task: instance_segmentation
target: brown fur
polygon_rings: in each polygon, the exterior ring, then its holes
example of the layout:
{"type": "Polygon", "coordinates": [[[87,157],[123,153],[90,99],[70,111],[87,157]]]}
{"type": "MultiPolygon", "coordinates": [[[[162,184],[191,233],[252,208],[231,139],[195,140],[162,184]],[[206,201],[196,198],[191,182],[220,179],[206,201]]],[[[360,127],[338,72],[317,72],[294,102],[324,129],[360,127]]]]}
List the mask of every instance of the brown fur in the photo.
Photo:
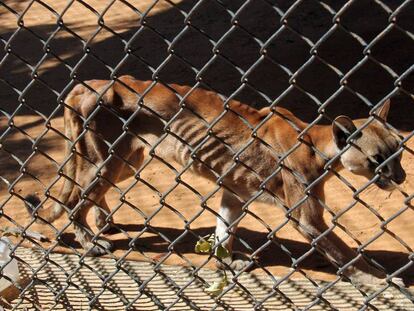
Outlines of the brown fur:
{"type": "MultiPolygon", "coordinates": [[[[86,82],[96,93],[81,85],[76,86],[67,97],[64,117],[65,123],[65,133],[68,139],[66,153],[69,160],[64,167],[65,181],[59,197],[60,203],[49,209],[37,208],[38,216],[48,221],[52,221],[61,215],[64,207],[70,214],[75,226],[77,239],[91,255],[104,254],[111,246],[109,242],[102,239],[92,242],[93,233],[86,222],[86,216],[90,207],[96,205],[96,219],[98,227],[103,230],[109,227],[106,221],[110,212],[105,200],[105,194],[112,185],[133,175],[144,162],[144,149],[168,162],[175,161],[182,165],[191,164],[191,171],[216,182],[220,175],[224,192],[217,225],[216,239],[231,252],[234,235],[242,211],[241,207],[259,190],[264,190],[258,199],[282,206],[291,222],[307,239],[317,241],[316,246],[330,259],[342,267],[358,255],[329,230],[323,219],[324,184],[327,178],[320,181],[305,194],[305,189],[323,173],[327,159],[334,157],[346,144],[347,137],[356,130],[355,124],[347,117],[338,117],[332,126],[314,126],[298,141],[298,133],[308,126],[284,108],[256,110],[237,101],[230,101],[225,107],[219,95],[205,90],[176,85],[164,86],[158,83],[138,81],[128,75],[111,85],[109,81],[94,80],[86,82]],[[256,132],[257,136],[252,138],[252,130],[271,113],[271,117],[256,132]],[[126,126],[117,117],[127,120],[135,115],[126,126]],[[97,104],[102,106],[98,113],[94,114],[97,104]],[[242,149],[236,161],[233,156],[242,149]],[[98,94],[103,94],[101,100],[97,102],[98,94]],[[114,146],[109,154],[109,146],[115,142],[114,146]],[[82,132],[85,125],[89,131],[82,132]],[[314,147],[323,153],[315,152],[314,147]]],[[[378,165],[371,158],[380,153],[385,158],[396,152],[399,139],[378,121],[373,121],[352,142],[353,146],[344,153],[336,164],[342,164],[355,173],[372,178],[378,165]]],[[[360,259],[344,271],[345,275],[358,282],[380,283],[385,274],[369,266],[364,260],[360,259]]],[[[394,182],[400,183],[406,178],[398,157],[385,166],[388,170],[377,177],[378,186],[390,188],[394,182]]],[[[236,269],[244,269],[246,262],[229,258],[222,263],[236,269]]],[[[385,120],[389,108],[388,101],[378,113],[385,120]]],[[[366,121],[362,120],[355,123],[360,126],[366,121]]]]}

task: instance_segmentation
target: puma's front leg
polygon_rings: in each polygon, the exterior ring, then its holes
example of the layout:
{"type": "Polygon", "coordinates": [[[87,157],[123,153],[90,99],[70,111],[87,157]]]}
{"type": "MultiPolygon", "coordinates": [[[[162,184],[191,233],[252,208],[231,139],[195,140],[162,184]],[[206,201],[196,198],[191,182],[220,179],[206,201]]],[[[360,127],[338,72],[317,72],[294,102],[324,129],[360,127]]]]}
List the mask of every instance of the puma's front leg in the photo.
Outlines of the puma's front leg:
{"type": "Polygon", "coordinates": [[[224,239],[220,244],[230,252],[230,256],[221,260],[223,262],[217,261],[217,266],[220,268],[227,268],[229,267],[234,270],[241,270],[249,264],[249,261],[240,259],[235,259],[233,255],[232,248],[234,239],[234,235],[237,229],[238,219],[242,213],[242,207],[244,203],[234,195],[225,189],[221,201],[221,207],[219,213],[220,217],[217,218],[217,225],[216,229],[215,234],[216,243],[224,239]]]}
{"type": "MultiPolygon", "coordinates": [[[[342,241],[334,232],[330,231],[328,226],[324,221],[320,212],[316,212],[307,207],[297,212],[294,218],[299,222],[294,225],[299,231],[304,236],[312,243],[314,243],[314,247],[331,261],[340,267],[345,266],[359,255],[342,241]]],[[[385,273],[382,272],[371,266],[362,258],[361,258],[352,265],[343,271],[343,274],[357,284],[372,284],[372,285],[385,283],[385,273]]]]}
{"type": "MultiPolygon", "coordinates": [[[[292,174],[283,170],[284,182],[285,199],[290,207],[300,204],[289,215],[295,228],[314,245],[315,249],[323,254],[332,262],[342,268],[358,257],[358,254],[352,249],[333,232],[324,221],[323,216],[324,208],[315,197],[322,201],[324,197],[322,184],[314,188],[311,193],[304,201],[304,186],[298,182],[292,174]]],[[[385,279],[386,275],[383,271],[380,271],[366,262],[363,258],[360,258],[350,266],[343,270],[343,274],[353,282],[359,284],[366,284],[377,285],[386,283],[385,279]]],[[[392,281],[398,285],[403,286],[402,280],[398,278],[393,278],[392,281]]]]}
{"type": "MultiPolygon", "coordinates": [[[[323,253],[331,262],[336,262],[340,267],[344,266],[359,255],[348,246],[334,233],[329,231],[328,226],[324,223],[322,218],[317,219],[303,215],[307,213],[303,211],[297,227],[302,234],[312,242],[317,240],[316,249],[323,253]]],[[[386,284],[386,274],[372,266],[362,258],[359,258],[354,264],[343,271],[343,274],[353,282],[360,285],[381,285],[386,284]]],[[[403,281],[401,278],[395,277],[391,281],[400,286],[405,286],[403,281]]]]}

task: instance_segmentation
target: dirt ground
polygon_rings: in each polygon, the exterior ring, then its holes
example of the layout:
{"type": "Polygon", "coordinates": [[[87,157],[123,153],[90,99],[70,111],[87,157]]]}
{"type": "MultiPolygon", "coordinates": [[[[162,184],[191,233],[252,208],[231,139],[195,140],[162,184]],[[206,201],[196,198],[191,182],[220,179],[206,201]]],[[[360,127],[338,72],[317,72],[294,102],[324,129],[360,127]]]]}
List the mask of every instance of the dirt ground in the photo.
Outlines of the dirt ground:
{"type": "MultiPolygon", "coordinates": [[[[51,50],[65,61],[66,65],[50,55],[41,61],[44,51],[37,37],[25,29],[13,35],[18,19],[0,4],[0,49],[11,41],[11,49],[33,66],[38,65],[37,71],[39,79],[30,85],[32,69],[10,53],[0,67],[0,108],[4,113],[0,117],[0,135],[4,135],[0,151],[0,201],[1,205],[0,226],[27,226],[31,222],[19,197],[34,192],[42,193],[57,177],[57,165],[63,161],[63,140],[55,131],[64,131],[61,110],[56,110],[57,96],[66,92],[73,66],[80,64],[76,69],[77,79],[108,78],[110,73],[101,61],[114,68],[125,55],[123,42],[129,41],[136,56],[127,58],[117,69],[117,73],[128,73],[142,79],[150,79],[151,73],[138,56],[156,69],[166,57],[166,43],[147,29],[133,38],[141,15],[118,0],[104,15],[104,24],[115,31],[116,35],[104,28],[94,36],[97,26],[97,15],[76,1],[63,17],[64,24],[77,35],[90,42],[91,51],[96,57],[88,57],[79,63],[83,54],[82,42],[67,30],[59,30],[50,42],[51,50]],[[50,131],[45,130],[45,117],[53,112],[50,131]],[[41,135],[37,154],[32,154],[33,141],[41,135]],[[11,130],[8,125],[8,114],[16,110],[11,130]],[[25,107],[19,107],[18,92],[24,100],[25,107]],[[26,172],[19,171],[24,162],[26,172]]],[[[117,209],[113,220],[123,231],[106,236],[115,242],[115,256],[125,256],[131,240],[137,236],[135,250],[127,255],[128,259],[163,261],[170,264],[203,264],[209,257],[194,254],[196,238],[214,232],[215,218],[213,212],[200,208],[200,199],[182,184],[177,187],[167,196],[166,203],[173,208],[160,208],[159,196],[142,182],[133,186],[126,194],[127,204],[120,204],[120,192],[115,188],[106,197],[112,209],[117,209]],[[171,255],[167,245],[180,237],[171,255]],[[190,221],[191,232],[182,237],[184,226],[190,221]],[[145,228],[143,214],[152,219],[145,228]]],[[[405,151],[402,162],[408,177],[402,187],[405,193],[397,191],[388,193],[372,186],[360,193],[356,202],[351,190],[335,176],[329,183],[326,190],[326,203],[336,214],[355,203],[352,209],[339,217],[336,232],[351,246],[358,247],[349,234],[363,244],[375,236],[379,237],[367,246],[365,254],[392,272],[409,263],[408,255],[414,247],[414,210],[405,196],[414,194],[414,171],[413,152],[405,151]],[[380,229],[381,221],[387,221],[386,230],[380,229]]],[[[145,19],[169,41],[173,43],[178,54],[200,69],[212,55],[211,44],[194,29],[173,41],[182,28],[182,12],[189,13],[195,1],[174,1],[178,7],[173,7],[165,1],[160,1],[145,19]]],[[[248,208],[256,217],[248,214],[241,222],[239,236],[255,250],[267,241],[268,229],[261,220],[273,229],[283,222],[283,213],[273,206],[254,203],[248,208]]],[[[364,70],[350,78],[349,85],[374,103],[394,89],[392,78],[380,68],[368,62],[364,70]],[[375,84],[369,81],[375,75],[375,84]]],[[[399,33],[393,33],[387,38],[390,42],[373,51],[374,57],[392,67],[399,75],[409,67],[413,48],[412,43],[399,33]],[[389,57],[391,46],[398,47],[393,49],[393,56],[389,57]]],[[[338,86],[338,77],[317,61],[312,68],[298,78],[298,83],[322,101],[326,100],[338,86]]],[[[258,49],[246,33],[235,31],[221,47],[226,57],[244,69],[249,68],[258,58],[258,49]]],[[[360,58],[361,48],[353,48],[355,42],[340,32],[327,47],[321,47],[325,59],[345,72],[360,58]]],[[[308,50],[301,39],[288,32],[276,42],[280,49],[269,45],[269,53],[295,70],[309,58],[308,50]]],[[[287,79],[278,67],[262,61],[249,79],[253,86],[275,99],[287,86],[287,79]]],[[[195,25],[217,40],[231,27],[229,15],[218,6],[211,5],[210,11],[203,5],[192,16],[195,25]]],[[[263,41],[274,32],[278,22],[265,6],[257,3],[240,16],[242,25],[263,41]]],[[[205,71],[205,84],[227,95],[232,94],[240,84],[240,75],[222,58],[205,71]]],[[[330,21],[322,11],[307,3],[292,20],[292,24],[314,40],[327,31],[330,21]]],[[[56,16],[38,2],[34,2],[23,18],[25,27],[44,39],[51,35],[56,28],[56,16]]],[[[390,121],[404,136],[414,129],[414,111],[412,98],[404,91],[394,95],[390,121]]],[[[44,248],[54,247],[58,252],[74,252],[71,248],[55,244],[55,230],[64,230],[63,243],[80,250],[65,216],[50,226],[31,224],[28,229],[46,234],[53,242],[40,244],[44,248]]],[[[290,259],[274,242],[259,254],[258,262],[277,277],[289,272],[290,259]]],[[[368,108],[350,92],[344,92],[328,106],[327,112],[332,116],[345,114],[355,117],[366,116],[368,108]]],[[[141,178],[163,193],[175,184],[174,176],[166,166],[154,161],[143,171],[141,178]]],[[[317,113],[317,105],[297,90],[290,95],[281,99],[281,105],[288,107],[304,120],[311,121],[317,113]]],[[[194,85],[194,73],[177,57],[159,71],[163,81],[194,85]]],[[[285,246],[298,258],[310,248],[302,237],[288,225],[276,233],[276,241],[285,246]]],[[[312,278],[333,279],[335,271],[331,266],[321,265],[318,257],[313,256],[300,265],[300,269],[312,278]]],[[[356,26],[352,29],[370,41],[379,30],[376,24],[362,21],[361,7],[351,15],[356,26]]],[[[253,106],[260,107],[266,104],[258,93],[246,88],[234,96],[253,106]]],[[[216,187],[212,184],[186,173],[185,180],[201,194],[206,195],[216,187]]],[[[341,175],[358,189],[366,181],[341,170],[341,175]]],[[[30,1],[5,1],[8,6],[21,13],[30,1]]],[[[103,12],[110,1],[85,1],[98,12],[103,12]]],[[[58,12],[62,11],[68,1],[43,1],[58,12]]],[[[407,282],[414,284],[414,267],[400,272],[407,282]]],[[[144,12],[152,1],[136,0],[129,3],[144,12]]],[[[211,209],[217,211],[219,204],[219,193],[206,202],[211,209]]],[[[384,17],[376,6],[372,11],[372,19],[382,24],[384,17]]],[[[403,82],[403,88],[409,90],[413,82],[411,74],[403,82]]],[[[130,179],[118,185],[122,192],[135,181],[130,179]]],[[[233,10],[240,7],[241,1],[235,1],[227,6],[233,10]]],[[[401,27],[407,27],[404,11],[399,20],[401,27]]],[[[51,194],[56,196],[59,181],[51,188],[51,194]]],[[[405,145],[414,150],[414,138],[405,145]]],[[[331,223],[331,216],[326,212],[327,221],[331,223]]],[[[213,262],[209,261],[206,267],[213,267],[213,262]]],[[[237,248],[246,251],[239,242],[237,248]]],[[[344,24],[350,22],[344,15],[344,24]]]]}
{"type": "MultiPolygon", "coordinates": [[[[126,194],[127,204],[120,204],[120,192],[113,189],[106,197],[112,209],[117,209],[114,215],[115,224],[124,232],[105,236],[114,241],[116,250],[114,254],[119,257],[124,255],[132,239],[138,236],[136,250],[128,254],[129,259],[161,260],[167,257],[166,263],[202,265],[208,258],[194,253],[194,247],[198,236],[204,236],[213,232],[215,228],[215,216],[208,210],[201,213],[200,200],[192,191],[181,185],[167,196],[166,203],[174,209],[165,207],[160,210],[159,195],[142,183],[137,183],[126,194]],[[195,234],[187,233],[174,247],[175,253],[170,255],[167,248],[169,243],[182,235],[185,223],[193,219],[189,227],[195,234]],[[149,222],[150,228],[145,228],[142,213],[148,217],[153,216],[149,222]]],[[[379,237],[366,248],[366,254],[392,272],[409,263],[408,255],[414,244],[413,226],[414,220],[414,210],[404,204],[405,197],[398,190],[389,193],[372,186],[359,195],[360,202],[339,218],[339,224],[345,227],[349,233],[362,243],[366,242],[374,236],[379,237]],[[391,220],[386,227],[387,231],[383,233],[380,227],[381,221],[364,204],[370,207],[384,220],[391,220]],[[390,219],[400,213],[396,218],[390,219]]],[[[256,217],[248,215],[242,220],[238,234],[245,241],[255,250],[267,241],[268,230],[260,221],[264,221],[271,229],[275,228],[285,220],[282,211],[274,206],[254,202],[249,209],[256,217]]],[[[43,193],[43,185],[48,185],[57,177],[57,169],[46,157],[37,154],[28,162],[27,172],[34,172],[39,181],[35,182],[32,177],[24,176],[12,188],[20,197],[32,192],[43,193]]],[[[51,226],[33,223],[28,229],[45,234],[53,243],[41,243],[44,248],[55,247],[54,250],[61,252],[72,252],[71,248],[55,245],[55,231],[64,229],[63,242],[72,246],[81,251],[80,245],[75,242],[72,227],[65,228],[69,220],[64,216],[51,226]]],[[[9,217],[18,225],[24,227],[30,223],[30,219],[20,199],[15,195],[10,197],[5,186],[1,188],[4,215],[0,221],[1,226],[14,226],[9,217]]],[[[326,191],[326,203],[336,214],[354,203],[353,193],[335,176],[328,184],[326,191]]],[[[142,179],[163,193],[175,184],[174,175],[166,166],[155,161],[142,171],[142,179]]],[[[259,254],[259,263],[274,274],[280,276],[287,273],[291,263],[288,257],[275,243],[259,254]]],[[[305,240],[288,224],[276,234],[277,241],[285,246],[297,257],[305,253],[309,247],[305,240]]],[[[321,279],[332,279],[334,271],[332,267],[320,266],[320,258],[312,256],[300,266],[310,276],[321,279]]],[[[59,163],[63,161],[63,142],[57,134],[49,133],[43,145],[48,147],[46,155],[59,163]]],[[[407,180],[402,186],[405,192],[411,195],[414,191],[412,177],[414,173],[414,163],[412,154],[405,151],[402,162],[408,176],[407,180]]],[[[204,196],[215,188],[214,184],[186,173],[183,179],[204,196]]],[[[23,118],[16,118],[15,123],[27,125],[26,131],[36,137],[44,131],[44,125],[28,116],[23,118]]],[[[30,143],[22,144],[19,138],[20,134],[10,135],[5,148],[14,143],[20,146],[16,155],[20,158],[26,158],[31,151],[30,143]]],[[[339,173],[357,188],[363,185],[365,179],[355,177],[343,170],[339,173]]],[[[16,171],[18,166],[2,154],[0,168],[2,172],[9,171],[11,163],[16,171]]],[[[356,243],[339,228],[335,230],[350,246],[357,247],[356,243]]],[[[210,208],[217,211],[219,204],[219,194],[206,202],[210,208]]],[[[62,118],[55,118],[52,122],[53,128],[59,131],[63,130],[62,118]]],[[[409,281],[413,282],[413,267],[400,274],[409,281]]],[[[118,184],[120,190],[125,191],[135,180],[130,179],[118,184]]],[[[51,194],[57,196],[58,183],[52,189],[51,194]]],[[[411,139],[407,147],[413,149],[414,143],[411,139]]],[[[94,224],[92,212],[90,213],[89,223],[94,224]]],[[[238,242],[238,250],[247,251],[238,242]]],[[[213,268],[213,260],[206,266],[213,268]]],[[[331,218],[327,212],[326,216],[328,223],[331,218]]],[[[4,127],[4,118],[0,124],[4,127]]],[[[31,245],[27,241],[23,245],[31,245]]]]}

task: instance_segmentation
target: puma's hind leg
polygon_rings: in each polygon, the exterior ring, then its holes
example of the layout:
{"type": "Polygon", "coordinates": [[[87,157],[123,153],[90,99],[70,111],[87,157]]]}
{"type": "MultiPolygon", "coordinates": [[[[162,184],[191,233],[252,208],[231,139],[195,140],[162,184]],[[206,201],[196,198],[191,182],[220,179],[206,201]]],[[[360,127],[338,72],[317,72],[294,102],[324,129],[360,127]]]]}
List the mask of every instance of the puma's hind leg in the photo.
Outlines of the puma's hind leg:
{"type": "MultiPolygon", "coordinates": [[[[109,233],[116,229],[116,225],[114,223],[112,215],[108,219],[108,215],[110,215],[111,211],[110,207],[109,207],[105,197],[102,197],[101,201],[96,205],[94,207],[95,219],[95,223],[99,231],[100,229],[104,233],[109,233]]],[[[120,174],[118,178],[117,182],[121,182],[134,175],[135,171],[131,168],[139,169],[143,163],[144,157],[144,147],[140,147],[135,151],[126,159],[125,159],[128,163],[128,165],[124,163],[120,169],[120,174]],[[133,167],[129,167],[130,164],[133,167]]]]}
{"type": "Polygon", "coordinates": [[[107,221],[107,217],[111,212],[105,200],[105,195],[114,184],[127,178],[132,175],[133,170],[126,168],[124,159],[138,159],[133,163],[136,168],[140,166],[143,160],[143,148],[133,148],[132,150],[127,148],[129,144],[125,144],[125,147],[120,147],[117,151],[117,156],[110,159],[98,172],[95,166],[85,169],[85,165],[79,165],[78,168],[77,176],[83,176],[81,185],[82,191],[77,187],[72,193],[67,203],[73,211],[72,215],[76,238],[83,248],[88,251],[90,255],[98,256],[103,254],[108,250],[112,248],[112,244],[107,240],[100,237],[96,238],[87,222],[87,214],[92,206],[97,206],[98,212],[95,218],[98,221],[97,226],[101,229],[108,225],[107,221]],[[132,153],[134,154],[131,158],[132,153]]]}
{"type": "Polygon", "coordinates": [[[102,231],[104,233],[109,233],[113,227],[113,220],[112,216],[108,218],[108,217],[111,212],[111,211],[106,201],[105,197],[103,197],[98,204],[95,205],[94,208],[95,224],[98,230],[102,231]]]}

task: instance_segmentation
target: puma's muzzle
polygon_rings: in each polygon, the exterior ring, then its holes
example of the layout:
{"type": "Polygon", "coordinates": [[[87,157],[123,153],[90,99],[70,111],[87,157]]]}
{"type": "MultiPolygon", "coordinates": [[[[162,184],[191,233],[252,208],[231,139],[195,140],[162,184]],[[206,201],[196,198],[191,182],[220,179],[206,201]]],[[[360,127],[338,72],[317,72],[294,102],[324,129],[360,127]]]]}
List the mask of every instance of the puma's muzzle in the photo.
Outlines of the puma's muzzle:
{"type": "Polygon", "coordinates": [[[390,191],[395,189],[396,188],[395,184],[401,185],[404,182],[406,178],[406,174],[404,170],[401,166],[399,162],[398,164],[400,167],[400,169],[392,171],[390,175],[388,176],[381,175],[380,177],[375,183],[379,188],[390,191]]]}

